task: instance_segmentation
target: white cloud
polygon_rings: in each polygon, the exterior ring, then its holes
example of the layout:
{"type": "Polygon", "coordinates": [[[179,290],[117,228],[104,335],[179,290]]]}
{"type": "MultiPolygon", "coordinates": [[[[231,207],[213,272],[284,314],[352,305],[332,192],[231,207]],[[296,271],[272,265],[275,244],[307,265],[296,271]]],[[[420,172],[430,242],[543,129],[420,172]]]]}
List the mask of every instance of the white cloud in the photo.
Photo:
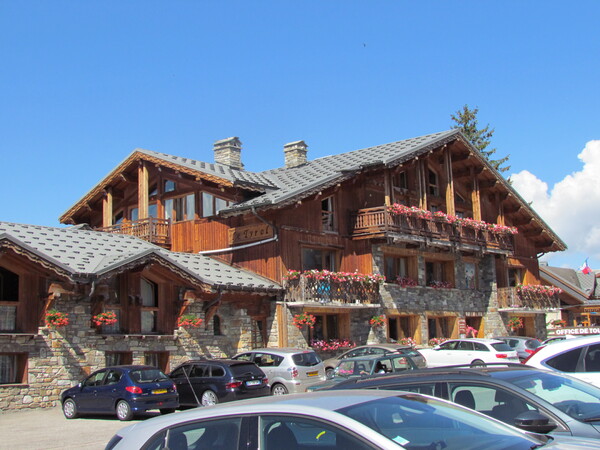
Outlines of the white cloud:
{"type": "Polygon", "coordinates": [[[582,169],[565,176],[564,180],[558,181],[549,192],[547,184],[530,172],[525,170],[510,176],[513,186],[526,201],[533,202],[532,206],[538,213],[569,247],[568,253],[577,253],[590,257],[590,266],[591,259],[600,260],[600,139],[588,142],[578,157],[583,163],[582,169]]]}

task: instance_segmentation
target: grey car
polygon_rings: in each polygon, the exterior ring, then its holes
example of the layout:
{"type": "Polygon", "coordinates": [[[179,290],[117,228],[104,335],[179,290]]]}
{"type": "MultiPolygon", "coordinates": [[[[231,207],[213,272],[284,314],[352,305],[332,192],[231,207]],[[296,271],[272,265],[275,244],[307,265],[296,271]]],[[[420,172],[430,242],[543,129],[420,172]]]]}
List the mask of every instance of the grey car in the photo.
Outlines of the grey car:
{"type": "Polygon", "coordinates": [[[359,346],[346,351],[334,357],[325,360],[324,363],[328,377],[332,375],[333,371],[340,361],[346,358],[359,357],[371,355],[381,355],[392,352],[399,353],[406,356],[409,356],[412,360],[419,368],[423,368],[427,367],[426,361],[422,354],[417,350],[410,346],[400,344],[386,343],[374,344],[359,346]]]}
{"type": "Polygon", "coordinates": [[[511,336],[507,337],[500,337],[494,338],[503,341],[513,350],[517,351],[518,356],[520,361],[524,361],[535,352],[535,350],[542,344],[539,340],[534,338],[517,336],[511,336]]]}
{"type": "Polygon", "coordinates": [[[156,450],[165,449],[246,449],[253,450],[342,449],[346,450],[397,449],[419,450],[425,449],[466,450],[491,449],[585,449],[600,448],[600,440],[530,434],[465,408],[440,399],[414,393],[402,393],[387,391],[329,391],[273,397],[265,397],[215,405],[170,415],[152,418],[120,430],[108,443],[105,450],[138,449],[156,450]]]}
{"type": "Polygon", "coordinates": [[[267,375],[271,388],[271,394],[276,395],[304,392],[308,386],[321,382],[326,379],[325,368],[321,359],[312,349],[286,348],[263,348],[253,350],[235,355],[232,359],[254,362],[267,375]]]}

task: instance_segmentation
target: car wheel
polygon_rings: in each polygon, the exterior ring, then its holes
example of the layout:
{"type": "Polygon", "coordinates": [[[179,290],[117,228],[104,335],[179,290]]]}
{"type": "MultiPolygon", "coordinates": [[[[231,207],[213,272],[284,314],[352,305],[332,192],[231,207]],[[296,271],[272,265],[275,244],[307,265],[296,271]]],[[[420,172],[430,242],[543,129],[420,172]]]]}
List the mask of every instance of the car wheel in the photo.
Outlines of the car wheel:
{"type": "Polygon", "coordinates": [[[277,383],[279,384],[275,384],[272,388],[272,395],[284,395],[288,394],[288,390],[284,385],[277,383]]]}
{"type": "Polygon", "coordinates": [[[218,399],[216,395],[213,391],[209,390],[207,390],[202,394],[201,398],[201,402],[202,406],[206,406],[213,405],[218,403],[218,399]]]}
{"type": "Polygon", "coordinates": [[[78,413],[77,406],[74,400],[70,398],[67,398],[63,403],[62,407],[64,415],[67,419],[73,419],[78,417],[78,413]]]}
{"type": "Polygon", "coordinates": [[[331,378],[333,376],[334,372],[334,368],[327,368],[326,371],[326,376],[327,378],[331,378]]]}
{"type": "Polygon", "coordinates": [[[482,368],[487,366],[486,365],[482,360],[478,359],[477,359],[473,361],[472,362],[470,366],[473,368],[477,368],[478,367],[482,368]]]}
{"type": "Polygon", "coordinates": [[[162,415],[174,413],[176,409],[170,408],[166,409],[160,409],[160,412],[162,415]]]}
{"type": "Polygon", "coordinates": [[[133,417],[133,412],[128,402],[124,400],[119,400],[116,406],[116,413],[119,420],[123,421],[127,421],[132,419],[133,417]]]}

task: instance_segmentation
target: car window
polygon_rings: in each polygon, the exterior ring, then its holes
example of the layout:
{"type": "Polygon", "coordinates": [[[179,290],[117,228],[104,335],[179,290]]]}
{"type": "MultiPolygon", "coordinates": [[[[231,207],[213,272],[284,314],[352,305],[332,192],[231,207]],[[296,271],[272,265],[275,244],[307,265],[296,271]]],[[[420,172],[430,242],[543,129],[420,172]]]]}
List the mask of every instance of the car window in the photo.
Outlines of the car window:
{"type": "Polygon", "coordinates": [[[526,341],[525,346],[529,349],[534,349],[538,348],[541,344],[541,342],[535,339],[531,339],[531,340],[526,341]]]}
{"type": "Polygon", "coordinates": [[[208,366],[204,364],[197,364],[193,365],[189,373],[189,377],[205,377],[209,376],[208,366]]]}
{"type": "Polygon", "coordinates": [[[231,373],[234,377],[246,375],[264,376],[264,372],[253,363],[249,363],[247,364],[235,364],[230,366],[231,373]]]}
{"type": "Polygon", "coordinates": [[[440,349],[447,350],[455,350],[457,346],[458,342],[459,341],[448,341],[450,342],[445,342],[440,345],[440,349]]]}
{"type": "Polygon", "coordinates": [[[147,368],[143,369],[138,369],[130,371],[130,376],[133,381],[137,383],[143,383],[157,381],[167,380],[168,378],[160,369],[152,368],[147,368]]]}
{"type": "Polygon", "coordinates": [[[581,347],[572,350],[561,353],[547,360],[546,363],[549,366],[559,371],[566,372],[577,372],[581,370],[578,366],[579,359],[583,348],[581,347]]]}
{"type": "Polygon", "coordinates": [[[112,369],[114,370],[110,370],[107,376],[105,381],[105,385],[110,385],[117,384],[120,380],[122,376],[122,375],[121,371],[112,369]]]}
{"type": "Polygon", "coordinates": [[[399,390],[418,393],[428,395],[435,396],[435,382],[422,382],[424,383],[404,384],[387,385],[379,387],[379,389],[390,390],[399,390]]]}
{"type": "Polygon", "coordinates": [[[464,341],[459,341],[457,346],[457,350],[462,350],[473,351],[474,349],[473,343],[472,342],[464,341]]]}
{"type": "Polygon", "coordinates": [[[245,353],[243,354],[237,355],[232,358],[233,359],[238,360],[249,361],[253,361],[253,354],[251,353],[245,353]]]}
{"type": "Polygon", "coordinates": [[[362,356],[366,355],[368,351],[368,347],[362,347],[360,348],[354,349],[346,353],[343,357],[346,358],[362,356]]]}
{"type": "Polygon", "coordinates": [[[510,346],[503,342],[501,343],[492,343],[491,345],[494,350],[501,352],[509,351],[513,351],[510,346]]]}
{"type": "Polygon", "coordinates": [[[371,347],[368,354],[373,355],[382,355],[386,353],[387,351],[384,349],[376,347],[371,347]]]}
{"type": "Polygon", "coordinates": [[[84,385],[84,386],[89,387],[98,386],[102,385],[103,381],[104,378],[107,372],[107,370],[103,370],[93,374],[85,380],[84,385]]]}
{"type": "Polygon", "coordinates": [[[215,365],[211,365],[210,368],[210,376],[213,377],[221,377],[225,376],[225,371],[223,367],[215,365]]]}
{"type": "Polygon", "coordinates": [[[320,420],[301,417],[271,416],[265,415],[260,418],[260,437],[264,450],[296,449],[300,448],[319,449],[353,449],[364,450],[373,448],[347,430],[342,429],[320,420]]]}
{"type": "Polygon", "coordinates": [[[241,418],[231,417],[232,418],[194,422],[179,426],[174,426],[161,432],[153,437],[143,448],[150,450],[173,449],[231,449],[238,448],[239,436],[240,432],[241,418]]]}
{"type": "Polygon", "coordinates": [[[600,344],[596,344],[588,346],[584,361],[584,372],[600,372],[600,344]]]}
{"type": "Polygon", "coordinates": [[[282,356],[266,353],[256,353],[254,359],[254,363],[261,367],[275,367],[280,365],[284,358],[282,356]]]}
{"type": "Polygon", "coordinates": [[[474,347],[476,351],[484,351],[489,352],[489,349],[485,344],[477,342],[474,342],[474,347]]]}
{"type": "Polygon", "coordinates": [[[308,351],[306,352],[299,353],[292,355],[292,359],[295,364],[299,366],[304,366],[308,367],[317,365],[317,364],[321,363],[321,358],[314,352],[308,351]]]}
{"type": "Polygon", "coordinates": [[[507,390],[494,386],[481,385],[461,382],[462,383],[449,383],[449,389],[450,399],[454,402],[464,406],[495,418],[511,425],[514,425],[514,418],[525,412],[533,410],[538,411],[537,407],[515,394],[507,390]]]}
{"type": "Polygon", "coordinates": [[[391,360],[392,366],[392,371],[395,372],[399,372],[411,369],[412,367],[410,363],[406,357],[399,357],[397,358],[392,358],[391,360]]]}

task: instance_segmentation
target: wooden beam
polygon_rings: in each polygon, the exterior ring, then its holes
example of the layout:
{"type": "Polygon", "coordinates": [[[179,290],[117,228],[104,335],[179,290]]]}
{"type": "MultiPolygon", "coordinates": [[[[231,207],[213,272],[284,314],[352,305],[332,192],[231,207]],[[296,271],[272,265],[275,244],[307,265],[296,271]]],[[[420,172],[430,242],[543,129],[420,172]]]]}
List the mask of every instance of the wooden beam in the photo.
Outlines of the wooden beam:
{"type": "Polygon", "coordinates": [[[148,218],[149,202],[149,178],[148,169],[144,161],[140,161],[138,168],[138,219],[144,219],[148,218]]]}
{"type": "Polygon", "coordinates": [[[528,225],[534,221],[533,217],[528,217],[530,218],[520,219],[521,220],[517,219],[511,220],[512,225],[515,226],[519,226],[528,225]]]}
{"type": "Polygon", "coordinates": [[[384,173],[384,202],[385,206],[390,206],[391,204],[391,183],[390,170],[385,168],[384,173]]]}
{"type": "Polygon", "coordinates": [[[472,156],[471,153],[466,153],[468,154],[457,155],[452,157],[453,162],[455,163],[469,160],[472,156]]]}
{"type": "Polygon", "coordinates": [[[483,180],[479,182],[480,188],[480,189],[484,190],[485,189],[489,189],[495,187],[498,182],[499,181],[494,179],[492,180],[483,180]]]}
{"type": "Polygon", "coordinates": [[[446,200],[446,213],[453,216],[456,214],[455,203],[455,196],[453,180],[452,165],[452,156],[450,150],[447,146],[444,146],[444,151],[443,155],[444,159],[445,178],[446,184],[445,194],[446,200]]]}
{"type": "Polygon", "coordinates": [[[479,180],[475,174],[475,168],[472,166],[470,170],[472,174],[472,185],[471,198],[473,213],[473,218],[480,221],[482,220],[481,205],[481,196],[479,184],[479,180]]]}
{"type": "Polygon", "coordinates": [[[104,192],[102,203],[102,227],[108,227],[113,225],[113,201],[112,190],[109,186],[104,192]]]}
{"type": "MultiPolygon", "coordinates": [[[[456,180],[467,178],[471,178],[480,174],[484,171],[482,167],[471,166],[464,169],[458,170],[453,172],[453,179],[456,180]]],[[[454,159],[453,162],[455,162],[454,159]]]]}
{"type": "Polygon", "coordinates": [[[504,205],[504,210],[505,214],[513,214],[518,212],[522,209],[521,205],[506,205],[505,207],[504,205]]]}
{"type": "Polygon", "coordinates": [[[521,232],[520,234],[526,237],[533,237],[540,236],[543,232],[544,231],[540,228],[538,228],[538,229],[521,232]]]}

